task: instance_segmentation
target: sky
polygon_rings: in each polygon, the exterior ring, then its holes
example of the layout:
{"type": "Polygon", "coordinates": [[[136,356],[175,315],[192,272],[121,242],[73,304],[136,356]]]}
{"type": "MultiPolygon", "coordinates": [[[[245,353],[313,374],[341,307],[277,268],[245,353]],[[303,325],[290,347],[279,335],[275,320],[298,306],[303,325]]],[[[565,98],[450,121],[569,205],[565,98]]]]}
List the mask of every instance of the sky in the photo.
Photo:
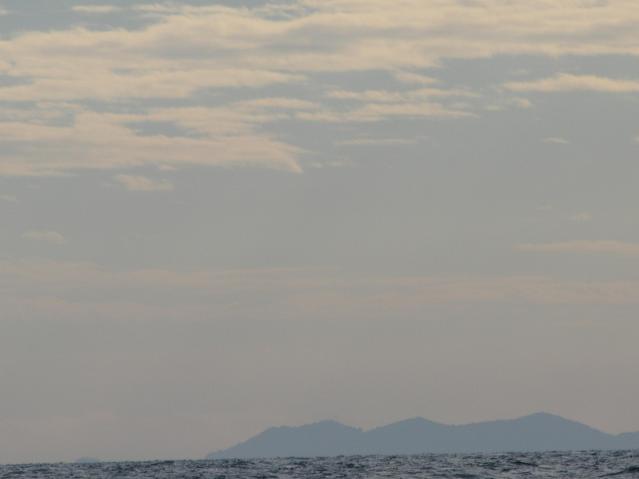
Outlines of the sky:
{"type": "Polygon", "coordinates": [[[548,411],[612,432],[638,431],[639,294],[639,6],[635,0],[189,0],[174,2],[143,0],[0,0],[0,463],[73,460],[83,456],[111,459],[197,458],[235,443],[274,425],[295,425],[332,418],[364,429],[415,415],[454,424],[548,411]]]}

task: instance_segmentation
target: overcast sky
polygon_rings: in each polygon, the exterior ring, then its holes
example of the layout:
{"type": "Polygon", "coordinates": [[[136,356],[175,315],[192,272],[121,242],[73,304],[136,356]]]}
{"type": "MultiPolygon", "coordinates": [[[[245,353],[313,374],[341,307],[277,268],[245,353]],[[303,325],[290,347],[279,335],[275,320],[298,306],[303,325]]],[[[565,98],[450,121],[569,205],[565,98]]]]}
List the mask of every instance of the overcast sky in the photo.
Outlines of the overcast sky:
{"type": "Polygon", "coordinates": [[[72,460],[82,456],[115,459],[200,457],[272,426],[332,419],[365,428],[412,416],[454,423],[519,416],[543,409],[613,432],[638,430],[639,290],[639,5],[636,0],[196,0],[152,3],[142,0],[0,0],[0,462],[72,460]]]}

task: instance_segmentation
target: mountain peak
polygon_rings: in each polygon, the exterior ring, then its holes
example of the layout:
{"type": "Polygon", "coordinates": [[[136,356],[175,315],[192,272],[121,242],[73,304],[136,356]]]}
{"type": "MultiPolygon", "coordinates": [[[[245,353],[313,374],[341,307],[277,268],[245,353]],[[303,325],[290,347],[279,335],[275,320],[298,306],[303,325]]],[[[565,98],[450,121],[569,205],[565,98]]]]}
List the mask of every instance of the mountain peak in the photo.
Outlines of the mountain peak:
{"type": "Polygon", "coordinates": [[[555,414],[542,411],[540,411],[521,417],[524,418],[547,419],[557,419],[565,421],[571,421],[561,416],[555,414]]]}
{"type": "Polygon", "coordinates": [[[409,428],[432,427],[447,427],[446,425],[432,421],[422,417],[414,417],[408,419],[402,420],[389,424],[374,429],[372,430],[377,430],[389,428],[409,428]]]}

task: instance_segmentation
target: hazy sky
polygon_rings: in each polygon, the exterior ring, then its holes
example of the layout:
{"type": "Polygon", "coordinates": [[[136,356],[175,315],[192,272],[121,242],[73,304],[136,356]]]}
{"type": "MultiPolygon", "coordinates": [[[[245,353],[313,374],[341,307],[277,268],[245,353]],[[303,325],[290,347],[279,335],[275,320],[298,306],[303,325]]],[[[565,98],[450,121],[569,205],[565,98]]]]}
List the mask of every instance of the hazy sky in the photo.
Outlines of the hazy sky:
{"type": "Polygon", "coordinates": [[[150,3],[142,0],[0,0],[0,462],[69,460],[88,455],[108,459],[199,457],[272,426],[335,419],[363,428],[413,416],[454,423],[518,416],[544,409],[613,432],[639,430],[639,315],[639,3],[635,0],[198,0],[150,3]]]}

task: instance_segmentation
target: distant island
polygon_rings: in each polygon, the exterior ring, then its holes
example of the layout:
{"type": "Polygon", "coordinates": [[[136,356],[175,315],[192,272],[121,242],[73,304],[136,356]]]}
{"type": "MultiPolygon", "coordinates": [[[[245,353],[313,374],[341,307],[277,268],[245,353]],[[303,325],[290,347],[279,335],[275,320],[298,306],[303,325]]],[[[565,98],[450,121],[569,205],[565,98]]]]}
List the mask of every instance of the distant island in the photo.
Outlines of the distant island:
{"type": "Polygon", "coordinates": [[[547,413],[537,413],[512,420],[501,420],[463,425],[448,425],[419,418],[409,419],[366,431],[333,421],[325,421],[298,427],[277,427],[271,428],[252,438],[233,447],[209,454],[206,459],[292,457],[305,457],[382,454],[387,455],[437,453],[526,452],[533,451],[639,449],[639,432],[614,435],[597,430],[586,425],[547,413]]]}

